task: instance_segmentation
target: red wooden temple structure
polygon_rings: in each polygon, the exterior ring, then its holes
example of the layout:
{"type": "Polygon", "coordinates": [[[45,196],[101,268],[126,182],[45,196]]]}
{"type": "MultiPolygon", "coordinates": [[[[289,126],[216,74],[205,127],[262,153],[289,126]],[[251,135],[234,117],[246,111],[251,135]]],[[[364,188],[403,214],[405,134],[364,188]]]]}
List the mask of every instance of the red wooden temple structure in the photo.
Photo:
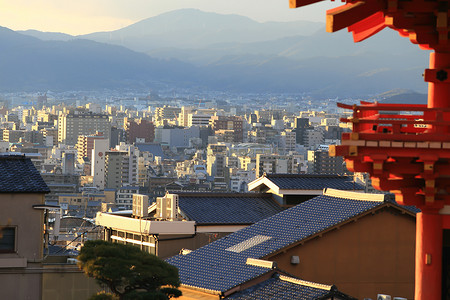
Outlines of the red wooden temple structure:
{"type": "MultiPolygon", "coordinates": [[[[377,33],[387,27],[397,31],[401,36],[409,38],[412,43],[417,44],[423,49],[434,50],[430,55],[430,66],[424,73],[424,80],[429,83],[427,105],[363,103],[351,106],[341,104],[340,107],[353,110],[353,117],[341,121],[353,123],[353,131],[342,136],[342,145],[330,148],[330,155],[345,156],[349,171],[370,173],[373,184],[376,188],[394,193],[398,202],[405,205],[414,205],[423,211],[417,215],[416,236],[416,249],[415,300],[449,299],[450,281],[450,250],[448,246],[450,227],[450,59],[449,22],[450,0],[348,0],[344,5],[327,11],[326,22],[327,31],[333,32],[346,28],[353,33],[354,41],[359,42],[377,33]]],[[[322,0],[290,0],[290,8],[295,8],[321,1],[322,0]]]]}

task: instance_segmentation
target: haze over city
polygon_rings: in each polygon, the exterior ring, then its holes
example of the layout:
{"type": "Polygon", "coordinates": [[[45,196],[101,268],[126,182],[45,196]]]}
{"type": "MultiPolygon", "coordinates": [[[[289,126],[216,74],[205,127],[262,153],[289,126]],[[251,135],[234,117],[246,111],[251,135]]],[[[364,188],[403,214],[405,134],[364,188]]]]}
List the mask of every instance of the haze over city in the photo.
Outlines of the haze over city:
{"type": "Polygon", "coordinates": [[[194,8],[209,12],[224,14],[236,14],[246,16],[259,22],[304,20],[321,22],[325,22],[325,10],[336,6],[336,4],[328,1],[300,10],[289,9],[288,1],[268,0],[263,2],[255,0],[240,1],[236,0],[227,1],[209,0],[173,0],[169,1],[159,0],[133,0],[129,1],[121,0],[110,1],[104,0],[59,1],[49,0],[38,1],[28,0],[13,1],[1,0],[0,5],[0,15],[1,25],[16,30],[23,30],[32,29],[51,32],[59,32],[76,35],[100,31],[109,31],[119,29],[146,18],[152,17],[170,11],[185,8],[194,8]]]}

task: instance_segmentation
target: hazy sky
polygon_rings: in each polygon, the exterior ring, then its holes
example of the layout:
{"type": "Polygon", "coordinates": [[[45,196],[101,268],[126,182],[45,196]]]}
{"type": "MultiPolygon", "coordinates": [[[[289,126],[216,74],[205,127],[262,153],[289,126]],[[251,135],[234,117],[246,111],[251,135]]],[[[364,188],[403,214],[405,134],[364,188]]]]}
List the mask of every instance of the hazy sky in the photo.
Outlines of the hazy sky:
{"type": "Polygon", "coordinates": [[[335,5],[328,1],[312,5],[305,8],[289,9],[289,0],[160,0],[77,0],[73,1],[63,0],[0,0],[0,25],[15,30],[34,29],[44,31],[62,32],[72,34],[81,34],[99,31],[108,31],[121,28],[143,19],[169,11],[184,8],[195,8],[205,11],[226,14],[237,14],[247,16],[259,22],[274,21],[310,20],[325,22],[325,10],[341,4],[339,0],[335,5]]]}

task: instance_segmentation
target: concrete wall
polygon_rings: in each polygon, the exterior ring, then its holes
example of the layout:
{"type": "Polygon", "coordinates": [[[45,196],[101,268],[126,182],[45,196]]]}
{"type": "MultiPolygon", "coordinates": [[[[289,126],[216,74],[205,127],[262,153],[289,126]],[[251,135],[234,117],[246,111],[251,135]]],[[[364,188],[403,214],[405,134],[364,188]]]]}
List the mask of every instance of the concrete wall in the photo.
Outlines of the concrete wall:
{"type": "Polygon", "coordinates": [[[76,300],[87,299],[94,294],[102,290],[104,290],[96,283],[95,279],[85,276],[83,272],[79,270],[77,266],[73,265],[63,265],[46,265],[42,280],[42,300],[76,300]]]}
{"type": "Polygon", "coordinates": [[[334,284],[341,291],[359,299],[370,298],[375,299],[378,293],[413,299],[414,293],[415,217],[405,214],[401,214],[393,208],[387,208],[373,215],[371,214],[318,237],[273,256],[267,258],[277,262],[279,268],[302,279],[327,284],[334,284]],[[297,266],[290,263],[292,256],[299,256],[300,262],[297,266]]]}
{"type": "Polygon", "coordinates": [[[31,300],[40,299],[41,286],[42,274],[38,273],[26,273],[23,269],[11,270],[5,273],[5,269],[0,269],[0,275],[1,289],[0,298],[3,299],[31,300]]]}
{"type": "Polygon", "coordinates": [[[0,227],[7,226],[11,226],[16,227],[16,253],[0,253],[0,260],[6,258],[25,258],[29,261],[37,261],[42,259],[43,251],[43,224],[44,222],[42,210],[35,209],[31,206],[36,205],[44,204],[44,194],[15,194],[0,194],[0,227]]]}

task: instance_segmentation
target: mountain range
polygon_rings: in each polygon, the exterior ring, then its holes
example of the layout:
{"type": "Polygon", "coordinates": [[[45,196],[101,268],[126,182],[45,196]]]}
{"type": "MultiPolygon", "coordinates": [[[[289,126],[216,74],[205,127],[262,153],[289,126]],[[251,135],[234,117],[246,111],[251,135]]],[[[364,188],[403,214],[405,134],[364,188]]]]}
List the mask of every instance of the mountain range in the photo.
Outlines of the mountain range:
{"type": "Polygon", "coordinates": [[[201,88],[237,92],[284,92],[307,93],[319,96],[365,96],[399,88],[425,92],[427,88],[421,76],[428,63],[428,54],[388,28],[362,43],[354,44],[350,33],[342,31],[332,34],[326,33],[322,23],[301,21],[297,22],[275,22],[259,23],[245,17],[234,15],[222,15],[190,9],[183,9],[149,18],[115,31],[76,36],[59,33],[49,33],[32,30],[15,32],[6,28],[0,28],[0,90],[6,91],[25,90],[73,90],[150,88],[163,85],[201,88]]]}

